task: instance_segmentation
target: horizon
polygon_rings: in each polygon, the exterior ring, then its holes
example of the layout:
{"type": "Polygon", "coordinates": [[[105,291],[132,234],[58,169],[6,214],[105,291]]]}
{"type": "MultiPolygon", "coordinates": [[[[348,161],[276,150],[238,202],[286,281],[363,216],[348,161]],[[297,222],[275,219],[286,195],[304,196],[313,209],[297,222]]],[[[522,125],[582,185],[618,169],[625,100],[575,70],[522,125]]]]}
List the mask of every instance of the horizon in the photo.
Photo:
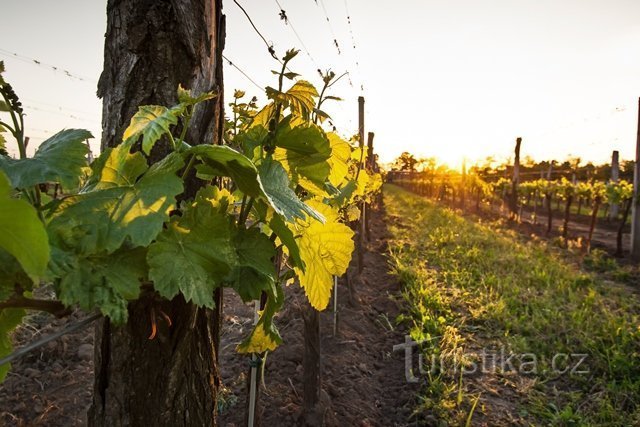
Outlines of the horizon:
{"type": "MultiPolygon", "coordinates": [[[[418,157],[434,157],[454,168],[492,156],[499,160],[511,157],[516,136],[523,137],[522,157],[529,155],[537,161],[581,157],[583,162],[606,163],[617,149],[622,161],[635,159],[640,78],[640,25],[634,21],[640,14],[640,4],[629,0],[616,0],[605,5],[595,0],[568,0],[559,4],[550,0],[514,4],[506,0],[469,1],[409,0],[391,9],[379,2],[327,0],[320,5],[280,0],[289,22],[282,21],[277,2],[240,2],[280,57],[292,46],[302,50],[290,68],[318,86],[317,68],[350,73],[335,86],[334,94],[346,100],[326,107],[339,131],[346,137],[357,133],[357,96],[365,96],[365,132],[375,132],[375,150],[383,163],[391,162],[406,150],[418,157]],[[339,55],[332,39],[339,43],[339,55]]],[[[26,104],[32,148],[64,127],[84,127],[93,132],[92,150],[99,148],[101,101],[94,94],[102,66],[103,37],[106,24],[106,3],[69,0],[56,5],[29,0],[5,6],[6,23],[0,30],[0,59],[6,63],[6,77],[26,104]],[[37,6],[42,13],[30,13],[37,6]],[[22,23],[30,22],[28,32],[22,23]]],[[[241,10],[230,0],[223,5],[227,23],[225,55],[261,86],[275,85],[271,72],[275,62],[241,10]]],[[[225,60],[225,104],[235,89],[244,89],[249,97],[256,94],[261,105],[267,98],[243,75],[225,60]]]]}

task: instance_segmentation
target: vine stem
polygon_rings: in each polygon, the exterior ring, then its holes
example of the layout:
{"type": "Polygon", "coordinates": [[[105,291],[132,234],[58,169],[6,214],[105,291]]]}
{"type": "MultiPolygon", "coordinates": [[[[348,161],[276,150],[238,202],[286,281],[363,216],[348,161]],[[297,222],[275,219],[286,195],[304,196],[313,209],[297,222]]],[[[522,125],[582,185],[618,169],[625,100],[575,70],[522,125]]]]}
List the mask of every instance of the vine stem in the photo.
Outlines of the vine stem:
{"type": "Polygon", "coordinates": [[[47,312],[56,316],[57,317],[63,317],[71,313],[71,310],[58,301],[33,299],[22,296],[14,296],[5,301],[0,302],[0,309],[13,308],[37,310],[47,312]]]}

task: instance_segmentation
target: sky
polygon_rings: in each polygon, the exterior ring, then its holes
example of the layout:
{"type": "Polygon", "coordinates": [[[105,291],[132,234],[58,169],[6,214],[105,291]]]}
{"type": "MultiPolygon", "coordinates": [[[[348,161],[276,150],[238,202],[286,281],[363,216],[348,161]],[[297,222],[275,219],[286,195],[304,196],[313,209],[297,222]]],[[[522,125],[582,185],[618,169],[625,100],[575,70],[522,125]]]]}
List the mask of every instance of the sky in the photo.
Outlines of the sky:
{"type": "MultiPolygon", "coordinates": [[[[258,29],[281,57],[292,46],[302,50],[288,68],[319,86],[318,69],[350,73],[332,88],[333,94],[345,100],[324,107],[344,137],[357,133],[357,96],[365,96],[365,130],[375,132],[374,145],[383,162],[389,162],[406,150],[421,158],[434,156],[455,167],[491,156],[501,159],[511,157],[516,137],[523,137],[522,154],[540,160],[579,156],[585,161],[606,162],[617,149],[625,160],[634,158],[640,93],[640,2],[633,0],[401,0],[396,1],[350,0],[240,0],[258,29]],[[287,12],[288,24],[279,17],[281,7],[287,12]]],[[[97,137],[91,145],[96,152],[99,146],[101,103],[96,97],[96,83],[101,72],[106,21],[106,1],[57,0],[1,0],[0,55],[6,66],[5,78],[13,85],[26,107],[31,150],[61,128],[86,127],[97,137]]],[[[279,66],[234,0],[224,0],[224,12],[227,17],[227,37],[224,55],[261,86],[278,85],[271,71],[279,66]]],[[[266,103],[265,93],[225,61],[225,95],[228,102],[234,89],[242,89],[266,103]]]]}

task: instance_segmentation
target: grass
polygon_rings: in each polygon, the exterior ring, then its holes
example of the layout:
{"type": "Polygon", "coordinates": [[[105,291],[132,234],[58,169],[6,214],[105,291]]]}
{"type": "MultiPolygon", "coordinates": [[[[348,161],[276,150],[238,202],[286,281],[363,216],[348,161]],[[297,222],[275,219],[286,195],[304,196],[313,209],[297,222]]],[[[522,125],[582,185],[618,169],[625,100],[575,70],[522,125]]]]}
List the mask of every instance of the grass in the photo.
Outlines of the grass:
{"type": "MultiPolygon", "coordinates": [[[[521,237],[498,222],[483,223],[464,218],[451,209],[441,207],[397,187],[386,185],[384,194],[391,238],[389,244],[391,266],[404,285],[405,312],[398,321],[410,322],[412,339],[421,343],[424,360],[440,359],[438,369],[427,372],[417,414],[442,423],[465,425],[473,411],[491,421],[496,401],[480,395],[488,388],[498,388],[499,394],[517,416],[509,422],[525,425],[584,425],[623,426],[640,424],[640,303],[637,296],[626,287],[609,280],[604,281],[594,272],[580,269],[568,253],[541,241],[521,237]],[[528,355],[515,359],[515,371],[498,369],[486,374],[462,376],[461,368],[479,364],[478,354],[482,349],[506,349],[507,354],[528,355]],[[587,355],[579,369],[589,373],[558,372],[563,368],[576,366],[578,356],[554,358],[558,353],[587,355]]],[[[592,270],[609,269],[611,265],[596,256],[591,261],[592,270]]]]}

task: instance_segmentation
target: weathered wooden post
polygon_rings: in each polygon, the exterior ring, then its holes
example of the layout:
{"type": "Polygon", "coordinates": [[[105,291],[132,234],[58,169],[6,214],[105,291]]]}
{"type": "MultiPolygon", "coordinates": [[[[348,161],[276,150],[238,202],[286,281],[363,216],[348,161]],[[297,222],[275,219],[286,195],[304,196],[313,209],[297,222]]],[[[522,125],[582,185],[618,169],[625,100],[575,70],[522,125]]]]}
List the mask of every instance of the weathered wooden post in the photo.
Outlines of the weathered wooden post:
{"type": "Polygon", "coordinates": [[[511,214],[513,219],[517,219],[518,213],[518,191],[519,179],[520,157],[520,150],[521,146],[522,138],[519,137],[516,139],[515,154],[513,171],[512,184],[512,191],[510,203],[511,214]]]}
{"type": "MultiPolygon", "coordinates": [[[[373,141],[375,136],[373,132],[368,133],[367,149],[366,170],[373,173],[374,165],[375,161],[373,151],[373,141]]],[[[363,227],[367,242],[370,241],[370,231],[369,220],[371,204],[369,203],[363,202],[363,227]]]]}
{"type": "MultiPolygon", "coordinates": [[[[611,181],[615,183],[619,182],[619,152],[615,149],[612,154],[611,173],[611,181]]],[[[619,206],[617,203],[613,203],[610,205],[609,218],[611,220],[615,220],[619,215],[619,206]]]]}
{"type": "Polygon", "coordinates": [[[634,170],[634,183],[632,213],[631,254],[631,258],[635,261],[640,261],[640,183],[640,99],[639,99],[638,122],[635,165],[634,170]]]}
{"type": "MultiPolygon", "coordinates": [[[[357,243],[358,275],[363,271],[363,253],[364,249],[363,244],[364,219],[366,215],[364,202],[361,207],[361,217],[359,223],[360,228],[356,235],[357,243]]],[[[364,166],[363,162],[365,130],[364,125],[364,105],[365,101],[364,97],[360,96],[358,97],[359,139],[359,146],[361,151],[361,155],[359,167],[360,171],[364,166]]]]}

